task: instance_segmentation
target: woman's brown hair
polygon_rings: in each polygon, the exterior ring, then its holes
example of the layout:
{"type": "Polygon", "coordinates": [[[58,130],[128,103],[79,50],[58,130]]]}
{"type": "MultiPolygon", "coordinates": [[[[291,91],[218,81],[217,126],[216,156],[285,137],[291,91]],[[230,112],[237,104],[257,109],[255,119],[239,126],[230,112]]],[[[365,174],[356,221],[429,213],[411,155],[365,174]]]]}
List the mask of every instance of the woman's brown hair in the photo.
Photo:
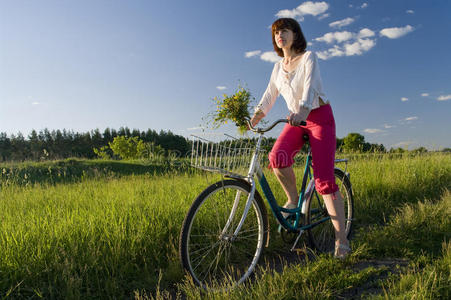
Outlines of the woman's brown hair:
{"type": "Polygon", "coordinates": [[[306,50],[307,44],[306,40],[299,24],[295,19],[289,18],[280,18],[273,23],[271,28],[272,38],[273,45],[276,52],[280,57],[284,57],[282,49],[277,46],[275,39],[275,32],[279,30],[286,29],[290,29],[294,34],[294,39],[293,43],[291,47],[295,52],[300,53],[306,50]]]}

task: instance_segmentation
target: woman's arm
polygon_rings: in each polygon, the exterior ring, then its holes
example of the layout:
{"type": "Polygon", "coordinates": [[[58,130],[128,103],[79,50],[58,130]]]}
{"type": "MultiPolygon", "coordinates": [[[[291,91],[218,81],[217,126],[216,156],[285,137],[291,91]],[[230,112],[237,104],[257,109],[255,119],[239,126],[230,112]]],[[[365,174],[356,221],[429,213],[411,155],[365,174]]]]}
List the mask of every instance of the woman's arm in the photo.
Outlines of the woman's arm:
{"type": "Polygon", "coordinates": [[[265,115],[262,110],[257,110],[254,114],[250,121],[253,127],[255,127],[259,122],[265,115]]]}
{"type": "Polygon", "coordinates": [[[274,66],[268,86],[259,103],[256,107],[254,115],[251,120],[253,120],[256,122],[253,126],[257,124],[270,110],[274,104],[279,94],[278,90],[275,83],[278,69],[278,62],[274,66]]]}
{"type": "Polygon", "coordinates": [[[304,71],[305,69],[304,78],[303,91],[302,96],[300,102],[300,106],[306,108],[311,109],[313,105],[313,101],[315,96],[315,90],[314,88],[317,80],[320,80],[319,75],[319,68],[317,58],[313,52],[309,52],[307,57],[305,58],[305,62],[304,71]]]}

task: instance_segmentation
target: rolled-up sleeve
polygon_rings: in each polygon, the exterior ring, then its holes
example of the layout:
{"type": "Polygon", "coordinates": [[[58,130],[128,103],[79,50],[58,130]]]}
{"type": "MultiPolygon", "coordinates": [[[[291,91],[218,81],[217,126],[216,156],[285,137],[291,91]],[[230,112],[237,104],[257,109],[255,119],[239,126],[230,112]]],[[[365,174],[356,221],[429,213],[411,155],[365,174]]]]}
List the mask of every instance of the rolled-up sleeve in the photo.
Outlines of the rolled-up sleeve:
{"type": "Polygon", "coordinates": [[[275,83],[278,63],[276,63],[273,69],[270,80],[268,84],[267,88],[262,97],[258,105],[256,106],[255,111],[256,112],[260,110],[261,111],[266,115],[270,111],[276,100],[279,94],[279,92],[277,88],[275,83]]]}

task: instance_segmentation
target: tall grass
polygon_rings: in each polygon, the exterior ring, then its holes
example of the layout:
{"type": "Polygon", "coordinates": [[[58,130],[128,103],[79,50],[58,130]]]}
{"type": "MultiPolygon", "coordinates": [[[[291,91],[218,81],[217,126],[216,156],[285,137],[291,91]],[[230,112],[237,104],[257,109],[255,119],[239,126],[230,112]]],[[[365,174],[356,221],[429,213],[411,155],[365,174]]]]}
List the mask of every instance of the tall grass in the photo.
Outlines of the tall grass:
{"type": "Polygon", "coordinates": [[[187,160],[173,161],[169,160],[157,161],[138,160],[132,161],[96,160],[78,159],[70,158],[64,160],[40,162],[4,163],[0,164],[0,185],[31,185],[37,183],[50,183],[52,184],[77,182],[84,179],[99,177],[114,177],[143,174],[160,175],[169,173],[190,172],[195,171],[188,168],[187,160]]]}
{"type": "MultiPolygon", "coordinates": [[[[156,292],[158,281],[160,290],[176,289],[174,284],[184,280],[177,253],[179,231],[184,217],[194,198],[209,184],[217,180],[217,176],[194,173],[154,173],[137,171],[139,175],[96,174],[68,181],[50,182],[43,180],[2,184],[0,194],[0,296],[19,298],[31,297],[84,299],[89,298],[110,298],[147,297],[156,292]]],[[[372,237],[361,234],[369,228],[379,231],[385,222],[391,221],[407,202],[413,204],[420,199],[428,198],[433,203],[437,202],[444,189],[451,189],[451,155],[438,155],[403,158],[391,158],[355,159],[349,164],[355,197],[356,222],[357,228],[356,243],[369,249],[363,257],[379,257],[385,250],[369,248],[368,244],[372,237]]],[[[355,275],[350,265],[325,258],[307,264],[308,271],[300,277],[298,273],[306,271],[304,267],[285,268],[281,275],[263,271],[261,282],[273,282],[273,291],[266,290],[262,283],[259,292],[248,286],[248,291],[239,289],[235,293],[241,297],[256,296],[265,293],[277,295],[280,285],[286,285],[287,298],[294,293],[289,288],[295,286],[295,292],[310,297],[311,290],[325,297],[334,297],[351,286],[358,285],[384,271],[379,268],[369,268],[355,275]],[[317,279],[324,279],[322,285],[316,286],[317,279]]],[[[273,227],[269,254],[284,245],[275,233],[276,224],[271,220],[273,227]]],[[[267,176],[280,202],[284,202],[283,192],[272,175],[267,176]]],[[[179,288],[188,292],[189,283],[179,288]]],[[[416,258],[418,253],[414,252],[410,258],[416,258]]],[[[190,296],[197,297],[195,289],[190,296]]],[[[406,252],[398,252],[402,256],[407,256],[406,252]]],[[[415,233],[402,229],[409,235],[415,233]]],[[[303,171],[299,168],[297,174],[303,171]]]]}
{"type": "Polygon", "coordinates": [[[130,294],[134,289],[145,287],[151,288],[156,285],[159,270],[164,269],[165,278],[175,281],[182,277],[176,251],[178,232],[188,205],[204,184],[199,179],[188,176],[181,176],[174,178],[170,176],[157,177],[144,176],[131,176],[123,180],[90,180],[68,185],[27,187],[9,186],[2,189],[0,203],[0,269],[2,273],[0,277],[0,289],[2,294],[14,287],[14,294],[22,297],[41,294],[51,298],[72,297],[78,298],[106,296],[113,297],[130,294]]]}
{"type": "Polygon", "coordinates": [[[313,260],[308,260],[303,264],[285,266],[282,272],[278,273],[270,270],[267,266],[251,284],[243,285],[231,290],[227,290],[227,286],[213,291],[205,292],[194,286],[191,281],[187,280],[181,285],[181,289],[189,298],[200,299],[331,299],[352,297],[358,299],[449,299],[451,292],[451,244],[450,240],[451,224],[449,218],[451,207],[451,193],[446,192],[440,200],[434,203],[428,200],[414,204],[404,205],[402,209],[398,209],[392,220],[387,225],[379,227],[359,240],[360,246],[356,245],[354,254],[346,261],[338,261],[326,255],[322,255],[313,260]],[[396,274],[386,266],[368,266],[362,269],[356,268],[355,265],[364,258],[372,258],[373,251],[382,251],[375,256],[385,260],[389,257],[404,257],[403,253],[407,253],[411,261],[405,273],[396,274]],[[379,295],[374,295],[367,291],[368,287],[379,291],[379,295]],[[430,240],[430,233],[441,238],[430,240]],[[377,278],[389,276],[381,281],[377,278]],[[393,246],[398,240],[398,247],[393,246]],[[422,226],[426,229],[418,231],[422,226]],[[419,241],[411,244],[412,240],[419,241]]]}

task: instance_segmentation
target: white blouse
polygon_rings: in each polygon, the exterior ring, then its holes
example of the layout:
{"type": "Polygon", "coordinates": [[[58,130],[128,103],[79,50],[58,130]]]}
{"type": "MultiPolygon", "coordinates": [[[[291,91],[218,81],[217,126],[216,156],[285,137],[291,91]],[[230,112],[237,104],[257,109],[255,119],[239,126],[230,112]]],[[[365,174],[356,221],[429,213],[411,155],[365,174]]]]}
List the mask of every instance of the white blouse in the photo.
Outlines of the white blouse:
{"type": "Polygon", "coordinates": [[[276,62],[267,88],[255,110],[256,111],[260,110],[266,115],[272,107],[280,93],[284,98],[287,104],[289,111],[297,114],[302,106],[311,110],[319,107],[319,96],[325,103],[329,103],[322,89],[322,84],[317,56],[314,52],[308,51],[303,54],[303,56],[296,69],[289,73],[283,69],[282,61],[276,62]]]}

